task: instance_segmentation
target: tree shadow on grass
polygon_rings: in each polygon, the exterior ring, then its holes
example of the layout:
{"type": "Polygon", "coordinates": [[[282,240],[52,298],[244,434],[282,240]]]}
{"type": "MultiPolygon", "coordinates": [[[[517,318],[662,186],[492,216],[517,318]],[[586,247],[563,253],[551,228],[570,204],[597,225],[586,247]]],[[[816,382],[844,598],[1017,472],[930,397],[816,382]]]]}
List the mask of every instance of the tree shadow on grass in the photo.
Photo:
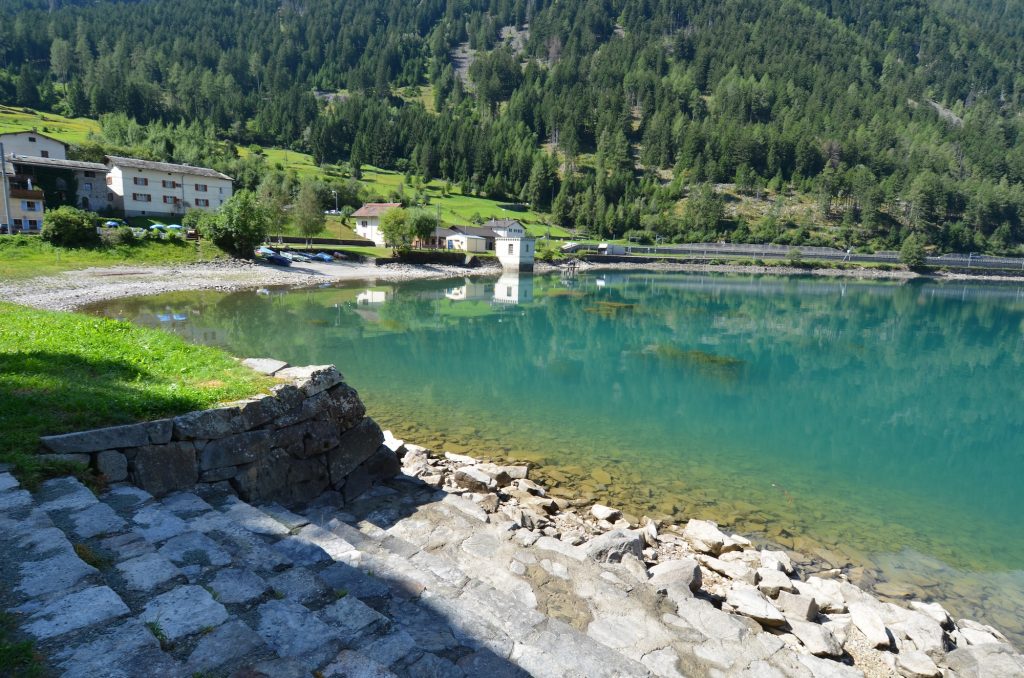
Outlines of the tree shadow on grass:
{"type": "Polygon", "coordinates": [[[104,426],[128,423],[192,410],[203,405],[189,394],[157,393],[145,388],[147,380],[160,380],[144,368],[122,359],[85,357],[80,355],[48,351],[21,351],[13,353],[0,353],[0,455],[33,453],[37,450],[39,436],[63,433],[104,426]]]}

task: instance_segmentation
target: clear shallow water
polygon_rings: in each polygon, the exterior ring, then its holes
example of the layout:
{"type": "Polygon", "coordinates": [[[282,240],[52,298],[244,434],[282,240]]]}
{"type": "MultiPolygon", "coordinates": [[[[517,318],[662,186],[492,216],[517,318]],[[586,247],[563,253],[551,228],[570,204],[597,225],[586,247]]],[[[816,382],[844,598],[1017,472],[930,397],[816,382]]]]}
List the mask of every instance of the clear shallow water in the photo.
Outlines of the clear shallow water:
{"type": "Polygon", "coordinates": [[[604,273],[566,282],[554,277],[513,277],[252,293],[191,292],[108,302],[93,311],[171,330],[195,341],[223,346],[238,355],[273,356],[299,364],[333,362],[361,393],[375,419],[410,439],[436,448],[541,462],[547,480],[573,496],[598,497],[638,514],[711,517],[735,529],[836,565],[855,565],[854,575],[883,594],[941,600],[959,614],[984,619],[1013,634],[1019,647],[1024,636],[1024,491],[1024,285],[914,284],[742,276],[604,273]]]}

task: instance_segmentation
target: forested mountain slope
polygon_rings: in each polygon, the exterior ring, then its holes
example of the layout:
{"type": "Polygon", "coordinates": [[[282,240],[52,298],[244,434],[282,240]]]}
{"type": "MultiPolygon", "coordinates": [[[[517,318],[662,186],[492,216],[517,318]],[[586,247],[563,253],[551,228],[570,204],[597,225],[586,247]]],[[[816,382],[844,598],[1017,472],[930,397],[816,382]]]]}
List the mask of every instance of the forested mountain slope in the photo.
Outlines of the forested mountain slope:
{"type": "Polygon", "coordinates": [[[125,112],[165,140],[153,153],[174,159],[181,152],[162,125],[186,121],[206,134],[240,143],[278,144],[312,152],[317,161],[367,163],[447,179],[469,191],[528,201],[557,221],[604,237],[641,229],[673,239],[724,239],[895,247],[912,232],[944,249],[1006,251],[1024,240],[1024,66],[1024,5],[1018,0],[472,0],[142,0],[136,1],[8,0],[0,6],[0,96],[3,102],[93,116],[125,112]],[[725,217],[720,196],[701,184],[735,183],[737,191],[777,203],[755,221],[725,217]],[[812,195],[820,206],[814,223],[787,223],[781,205],[790,195],[812,195]],[[456,51],[470,55],[468,73],[452,57],[456,51]]]}

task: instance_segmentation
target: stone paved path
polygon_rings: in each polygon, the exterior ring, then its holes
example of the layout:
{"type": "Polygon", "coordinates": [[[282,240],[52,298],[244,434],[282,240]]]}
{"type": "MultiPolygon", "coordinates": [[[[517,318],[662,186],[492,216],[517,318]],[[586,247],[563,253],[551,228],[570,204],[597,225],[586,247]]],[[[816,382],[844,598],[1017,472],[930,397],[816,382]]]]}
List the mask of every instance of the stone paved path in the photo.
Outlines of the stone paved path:
{"type": "Polygon", "coordinates": [[[519,528],[462,497],[445,493],[404,475],[339,510],[330,492],[300,515],[278,506],[253,507],[229,495],[179,493],[157,500],[134,486],[116,486],[98,498],[73,478],[50,480],[34,495],[20,488],[10,475],[0,472],[0,575],[7,582],[0,605],[14,614],[58,675],[86,677],[185,676],[291,677],[484,676],[858,676],[858,670],[792,648],[748,618],[724,612],[698,596],[659,597],[644,568],[590,560],[582,548],[519,528]]]}

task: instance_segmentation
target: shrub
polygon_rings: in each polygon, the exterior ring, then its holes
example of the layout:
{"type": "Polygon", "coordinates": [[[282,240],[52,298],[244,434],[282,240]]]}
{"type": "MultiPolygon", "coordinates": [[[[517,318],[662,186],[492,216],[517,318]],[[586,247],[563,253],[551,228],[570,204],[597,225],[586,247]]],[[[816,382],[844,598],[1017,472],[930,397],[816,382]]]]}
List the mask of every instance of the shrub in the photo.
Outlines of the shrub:
{"type": "Polygon", "coordinates": [[[910,234],[904,241],[900,250],[900,261],[910,268],[914,268],[923,266],[925,262],[925,254],[924,245],[921,239],[915,234],[910,234]]]}
{"type": "Polygon", "coordinates": [[[84,247],[93,246],[99,243],[99,238],[94,222],[95,215],[85,211],[68,206],[63,206],[46,213],[41,234],[42,238],[54,245],[64,247],[84,247]]]}
{"type": "Polygon", "coordinates": [[[252,191],[242,190],[232,196],[221,208],[217,215],[205,215],[199,222],[203,235],[223,250],[238,258],[253,258],[255,248],[265,240],[269,231],[271,222],[270,212],[252,191]]]}

